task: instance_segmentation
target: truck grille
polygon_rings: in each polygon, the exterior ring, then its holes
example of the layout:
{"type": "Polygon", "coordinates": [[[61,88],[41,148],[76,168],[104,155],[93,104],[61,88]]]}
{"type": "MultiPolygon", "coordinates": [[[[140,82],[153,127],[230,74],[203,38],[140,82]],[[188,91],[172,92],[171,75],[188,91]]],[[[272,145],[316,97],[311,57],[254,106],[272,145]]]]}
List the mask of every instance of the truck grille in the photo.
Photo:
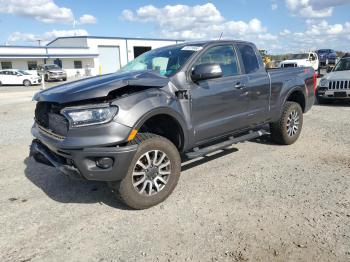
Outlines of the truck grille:
{"type": "Polygon", "coordinates": [[[297,67],[297,64],[295,63],[287,63],[283,64],[283,67],[297,67]]]}
{"type": "Polygon", "coordinates": [[[331,81],[330,80],[328,89],[331,90],[350,90],[350,81],[331,81]]]}
{"type": "Polygon", "coordinates": [[[67,119],[63,116],[60,113],[61,108],[57,104],[45,102],[38,102],[36,106],[35,113],[35,120],[39,126],[40,126],[46,129],[54,134],[56,134],[60,136],[66,136],[68,131],[69,124],[67,119]]]}

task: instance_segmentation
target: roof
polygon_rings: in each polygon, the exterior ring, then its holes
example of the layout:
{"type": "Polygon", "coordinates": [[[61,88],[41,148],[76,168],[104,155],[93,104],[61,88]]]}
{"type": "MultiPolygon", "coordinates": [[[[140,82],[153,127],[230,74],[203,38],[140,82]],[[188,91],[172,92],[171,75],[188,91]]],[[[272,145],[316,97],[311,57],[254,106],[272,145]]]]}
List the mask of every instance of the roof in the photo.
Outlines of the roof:
{"type": "Polygon", "coordinates": [[[59,37],[49,42],[47,45],[48,46],[56,41],[60,39],[72,39],[77,38],[96,39],[111,39],[128,40],[137,40],[162,41],[171,41],[182,42],[186,40],[176,39],[157,38],[146,38],[128,37],[117,37],[99,36],[68,36],[66,37],[59,37]]]}

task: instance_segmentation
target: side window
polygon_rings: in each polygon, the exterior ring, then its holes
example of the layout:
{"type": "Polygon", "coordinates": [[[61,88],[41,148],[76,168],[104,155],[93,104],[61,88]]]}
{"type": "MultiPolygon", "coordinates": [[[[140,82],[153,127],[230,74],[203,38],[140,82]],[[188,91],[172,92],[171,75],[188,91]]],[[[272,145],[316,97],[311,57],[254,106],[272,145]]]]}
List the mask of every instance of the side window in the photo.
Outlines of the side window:
{"type": "Polygon", "coordinates": [[[230,76],[237,75],[239,71],[238,68],[237,56],[236,55],[234,49],[232,45],[221,45],[223,46],[219,46],[213,47],[209,49],[199,58],[195,64],[195,65],[212,63],[219,64],[221,67],[223,74],[224,77],[230,76]]]}
{"type": "Polygon", "coordinates": [[[37,70],[37,62],[35,61],[29,61],[27,62],[28,66],[28,70],[37,70]]]}
{"type": "Polygon", "coordinates": [[[12,62],[8,61],[4,61],[2,62],[1,63],[1,68],[4,69],[12,69],[12,62]]]}
{"type": "Polygon", "coordinates": [[[74,62],[74,69],[82,69],[82,61],[76,60],[74,62]]]}
{"type": "Polygon", "coordinates": [[[244,44],[237,44],[237,45],[242,57],[244,68],[245,66],[245,73],[248,74],[256,72],[259,70],[259,62],[256,55],[254,50],[251,46],[244,44]]]}

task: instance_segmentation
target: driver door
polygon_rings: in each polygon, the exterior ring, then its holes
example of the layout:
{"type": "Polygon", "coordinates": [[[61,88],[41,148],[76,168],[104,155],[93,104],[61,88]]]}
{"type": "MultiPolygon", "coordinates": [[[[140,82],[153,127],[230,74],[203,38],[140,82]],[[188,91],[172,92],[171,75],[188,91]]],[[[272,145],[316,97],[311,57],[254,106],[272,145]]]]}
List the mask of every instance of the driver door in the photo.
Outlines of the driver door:
{"type": "Polygon", "coordinates": [[[247,78],[241,72],[235,48],[230,44],[211,47],[205,51],[194,64],[193,69],[196,65],[203,64],[219,64],[223,72],[223,76],[219,78],[205,80],[195,83],[191,82],[192,121],[194,128],[194,134],[197,145],[209,139],[221,136],[243,127],[247,126],[247,117],[246,117],[248,106],[248,94],[244,88],[247,82],[247,78]]]}

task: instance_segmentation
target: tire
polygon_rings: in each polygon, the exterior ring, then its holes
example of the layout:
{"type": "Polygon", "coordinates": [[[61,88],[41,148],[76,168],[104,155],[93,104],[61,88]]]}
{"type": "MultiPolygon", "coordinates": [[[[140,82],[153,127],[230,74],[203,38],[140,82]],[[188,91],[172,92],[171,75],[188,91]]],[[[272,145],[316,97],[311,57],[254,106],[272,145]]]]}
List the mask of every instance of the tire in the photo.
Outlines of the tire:
{"type": "Polygon", "coordinates": [[[324,104],[328,104],[332,103],[332,101],[328,99],[326,99],[318,95],[320,94],[316,93],[316,99],[318,104],[320,105],[324,104]]]}
{"type": "Polygon", "coordinates": [[[128,144],[131,145],[139,144],[136,154],[130,164],[128,172],[122,181],[114,183],[110,183],[110,185],[114,190],[118,190],[119,196],[126,205],[134,209],[146,209],[156,205],[162,202],[172,193],[178,182],[181,169],[181,159],[178,151],[174,144],[164,137],[148,133],[140,133],[128,144]],[[139,164],[140,162],[144,167],[139,164]]]}
{"type": "Polygon", "coordinates": [[[271,137],[273,141],[283,145],[288,145],[292,144],[297,140],[300,135],[302,129],[303,121],[303,114],[301,106],[297,103],[288,101],[284,104],[282,115],[278,121],[270,124],[271,137]]]}
{"type": "Polygon", "coordinates": [[[67,78],[64,78],[61,80],[66,81],[67,81],[67,78]]]}
{"type": "Polygon", "coordinates": [[[0,86],[2,86],[2,82],[0,80],[0,86]]]}
{"type": "Polygon", "coordinates": [[[44,81],[46,82],[50,82],[49,81],[48,75],[45,75],[44,77],[44,81]]]}
{"type": "Polygon", "coordinates": [[[31,82],[28,80],[24,80],[23,83],[24,86],[27,87],[31,86],[31,82]]]}

